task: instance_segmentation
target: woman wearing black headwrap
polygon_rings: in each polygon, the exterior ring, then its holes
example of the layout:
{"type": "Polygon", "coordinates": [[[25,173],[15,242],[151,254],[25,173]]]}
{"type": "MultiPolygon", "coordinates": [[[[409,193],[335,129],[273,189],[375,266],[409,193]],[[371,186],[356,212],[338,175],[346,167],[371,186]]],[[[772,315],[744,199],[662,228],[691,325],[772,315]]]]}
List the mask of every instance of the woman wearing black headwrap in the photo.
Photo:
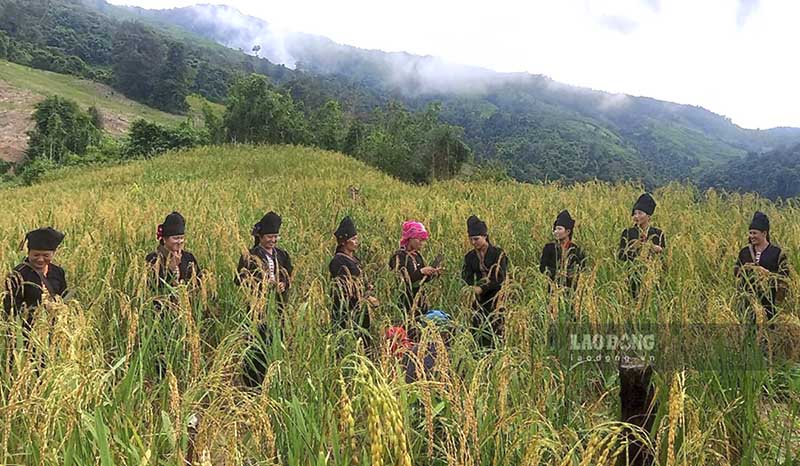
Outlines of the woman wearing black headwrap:
{"type": "Polygon", "coordinates": [[[188,251],[184,250],[185,236],[185,219],[179,212],[172,212],[157,229],[157,237],[159,245],[156,251],[147,255],[146,260],[152,268],[155,285],[159,290],[168,285],[173,286],[184,283],[190,283],[202,278],[202,272],[193,254],[188,251]]]}
{"type": "MultiPolygon", "coordinates": [[[[155,298],[153,302],[155,310],[160,312],[166,302],[174,305],[178,305],[178,296],[172,292],[171,288],[180,285],[189,285],[193,287],[202,279],[202,271],[193,254],[184,249],[185,239],[185,218],[179,213],[174,211],[167,216],[162,224],[158,225],[156,234],[159,244],[156,251],[147,255],[145,259],[151,268],[150,284],[160,293],[168,292],[166,299],[159,297],[155,298]]],[[[155,364],[156,371],[159,377],[163,377],[168,366],[168,351],[162,349],[157,357],[155,364]]],[[[165,325],[168,327],[162,331],[167,335],[172,331],[168,328],[171,324],[170,319],[156,319],[155,326],[165,325]]]]}
{"type": "MultiPolygon", "coordinates": [[[[289,254],[284,250],[276,246],[280,238],[281,216],[271,211],[262,217],[260,221],[254,225],[252,232],[254,244],[247,254],[240,256],[235,283],[248,289],[254,293],[263,294],[267,298],[269,293],[276,292],[276,302],[281,328],[284,328],[284,310],[287,302],[293,268],[289,254]]],[[[263,380],[268,364],[267,348],[272,344],[272,333],[266,321],[262,321],[258,325],[249,350],[245,353],[244,370],[244,380],[251,387],[259,386],[263,380]]]]}
{"type": "Polygon", "coordinates": [[[462,280],[472,287],[474,295],[472,325],[476,340],[481,347],[488,348],[494,346],[494,336],[502,338],[504,331],[504,317],[500,309],[498,296],[506,277],[508,265],[508,259],[503,250],[489,241],[487,224],[473,214],[467,221],[467,231],[473,250],[465,255],[462,271],[462,280]]]}
{"type": "Polygon", "coordinates": [[[275,246],[280,238],[279,234],[282,221],[281,217],[274,212],[270,211],[255,225],[252,231],[255,244],[249,251],[247,255],[241,255],[237,269],[238,273],[235,282],[239,285],[245,285],[254,291],[265,292],[271,290],[277,290],[276,298],[279,313],[282,315],[287,300],[293,268],[289,254],[284,250],[275,246]]]}
{"type": "Polygon", "coordinates": [[[542,251],[539,268],[540,272],[546,274],[550,280],[547,291],[552,291],[554,285],[560,287],[565,287],[573,290],[577,288],[578,276],[585,263],[586,258],[580,247],[573,242],[573,233],[575,225],[575,221],[566,209],[558,214],[553,226],[553,233],[555,241],[546,244],[542,251]]]}
{"type": "Polygon", "coordinates": [[[351,218],[347,216],[340,223],[334,234],[337,241],[336,251],[329,264],[330,277],[333,281],[331,290],[332,306],[332,321],[335,328],[343,329],[356,327],[364,332],[363,337],[369,340],[370,319],[368,305],[375,306],[379,304],[377,298],[371,295],[372,287],[363,277],[361,263],[354,253],[357,249],[359,244],[357,230],[351,218]]]}
{"type": "Polygon", "coordinates": [[[56,250],[64,238],[64,234],[50,227],[46,227],[31,231],[26,234],[25,240],[28,252],[26,258],[10,272],[5,281],[3,307],[6,314],[13,317],[18,315],[22,317],[24,328],[30,330],[34,317],[33,311],[40,305],[65,294],[67,287],[67,283],[64,270],[52,262],[56,250]]]}
{"type": "MultiPolygon", "coordinates": [[[[633,262],[639,259],[642,251],[648,250],[647,256],[652,257],[661,254],[666,247],[666,237],[662,230],[650,225],[651,217],[656,209],[656,202],[649,193],[643,193],[637,200],[632,209],[633,227],[625,229],[622,233],[619,245],[618,258],[623,261],[633,262]]],[[[633,296],[637,298],[641,279],[638,271],[633,271],[630,277],[630,291],[633,296]]]]}
{"type": "Polygon", "coordinates": [[[768,320],[774,316],[778,304],[785,298],[789,273],[789,266],[787,258],[783,250],[771,242],[770,235],[770,223],[766,214],[759,211],[754,214],[750,225],[748,237],[749,245],[740,250],[734,270],[735,276],[740,279],[740,288],[755,297],[763,307],[768,320]]]}

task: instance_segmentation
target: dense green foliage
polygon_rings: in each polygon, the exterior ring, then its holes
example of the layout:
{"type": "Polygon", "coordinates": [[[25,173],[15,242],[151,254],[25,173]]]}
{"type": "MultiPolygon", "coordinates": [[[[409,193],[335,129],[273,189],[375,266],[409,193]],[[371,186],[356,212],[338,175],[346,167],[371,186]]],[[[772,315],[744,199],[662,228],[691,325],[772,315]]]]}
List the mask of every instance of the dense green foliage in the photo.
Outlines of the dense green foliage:
{"type": "Polygon", "coordinates": [[[246,143],[273,143],[302,144],[310,141],[310,136],[303,114],[297,110],[291,97],[270,87],[266,78],[259,75],[252,75],[237,81],[231,88],[223,120],[228,140],[233,142],[246,143]]]}
{"type": "Polygon", "coordinates": [[[84,77],[111,84],[131,98],[163,110],[178,113],[186,111],[185,97],[193,91],[219,103],[226,98],[228,86],[238,73],[260,72],[282,82],[291,72],[284,67],[222,47],[178,35],[164,28],[156,29],[137,21],[135,17],[114,18],[102,11],[117,8],[102,2],[93,3],[76,0],[0,0],[0,58],[37,68],[84,77]]]}
{"type": "Polygon", "coordinates": [[[31,160],[46,158],[56,163],[60,163],[70,154],[81,155],[85,154],[88,146],[100,138],[100,130],[96,127],[90,114],[80,109],[75,102],[56,96],[52,96],[36,104],[33,116],[35,127],[29,134],[30,139],[27,154],[27,159],[31,160]]]}
{"type": "MultiPolygon", "coordinates": [[[[342,150],[402,180],[418,183],[454,177],[469,157],[469,148],[462,142],[460,129],[441,122],[439,116],[439,106],[431,105],[425,112],[413,113],[395,101],[369,116],[369,122],[355,121],[347,123],[337,101],[328,101],[317,110],[304,114],[302,102],[295,102],[291,95],[271,85],[265,77],[255,74],[239,80],[232,85],[222,122],[227,142],[239,143],[273,143],[308,145],[331,150],[342,150]]],[[[210,134],[217,123],[212,116],[210,120],[210,134]]]]}
{"type": "Polygon", "coordinates": [[[207,135],[193,128],[189,122],[185,121],[175,128],[171,128],[141,119],[133,122],[129,130],[127,143],[123,153],[127,157],[152,156],[172,149],[189,148],[203,144],[207,142],[207,135]]]}
{"type": "Polygon", "coordinates": [[[781,198],[786,199],[800,196],[800,144],[790,147],[781,148],[764,154],[749,154],[744,158],[733,160],[720,167],[709,170],[701,176],[699,182],[702,187],[744,192],[757,192],[771,199],[781,198]]]}
{"type": "Polygon", "coordinates": [[[398,103],[392,102],[382,111],[376,112],[373,124],[367,127],[361,126],[354,127],[349,135],[347,147],[354,155],[370,164],[407,181],[422,183],[438,179],[445,179],[453,177],[470,156],[469,148],[461,141],[461,129],[439,121],[439,106],[432,105],[424,112],[414,113],[410,112],[398,103]]]}

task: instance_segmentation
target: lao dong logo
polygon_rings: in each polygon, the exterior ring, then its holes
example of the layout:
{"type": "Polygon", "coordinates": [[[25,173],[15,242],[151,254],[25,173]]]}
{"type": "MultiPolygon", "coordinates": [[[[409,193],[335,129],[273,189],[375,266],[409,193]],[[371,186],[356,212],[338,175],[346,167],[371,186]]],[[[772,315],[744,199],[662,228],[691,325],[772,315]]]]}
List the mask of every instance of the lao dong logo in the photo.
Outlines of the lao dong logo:
{"type": "Polygon", "coordinates": [[[619,351],[649,352],[655,349],[655,334],[639,334],[633,333],[620,335],[610,334],[570,334],[570,350],[575,351],[619,351]]]}

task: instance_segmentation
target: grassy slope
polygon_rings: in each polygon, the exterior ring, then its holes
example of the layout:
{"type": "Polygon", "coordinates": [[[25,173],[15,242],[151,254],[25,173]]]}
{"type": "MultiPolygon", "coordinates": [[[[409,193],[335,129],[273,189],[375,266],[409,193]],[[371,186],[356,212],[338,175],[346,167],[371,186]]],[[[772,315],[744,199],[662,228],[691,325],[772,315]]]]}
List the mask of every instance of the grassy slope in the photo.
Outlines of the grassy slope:
{"type": "Polygon", "coordinates": [[[102,110],[125,117],[130,121],[138,117],[165,124],[175,124],[181,121],[183,117],[162,112],[130,100],[107,86],[72,76],[34,69],[5,61],[0,61],[0,80],[7,82],[13,87],[28,91],[40,96],[56,94],[77,101],[83,108],[95,105],[102,110]]]}
{"type": "Polygon", "coordinates": [[[93,105],[99,108],[104,119],[105,130],[114,136],[121,136],[126,132],[130,124],[138,118],[142,118],[169,126],[175,126],[188,117],[198,123],[202,122],[201,108],[206,104],[210,105],[213,111],[220,114],[224,111],[224,106],[210,102],[198,95],[192,95],[186,98],[190,108],[187,115],[177,115],[160,111],[129,99],[108,86],[73,76],[39,70],[0,60],[0,130],[0,160],[18,160],[22,158],[27,144],[26,132],[32,129],[33,125],[30,116],[34,110],[34,105],[46,96],[55,94],[74,100],[84,109],[93,105]]]}
{"type": "MultiPolygon", "coordinates": [[[[63,464],[67,451],[77,464],[93,463],[104,450],[119,464],[142,464],[147,450],[154,464],[174,464],[185,452],[170,440],[189,412],[201,414],[198,451],[207,450],[216,465],[238,455],[266,462],[276,448],[284,464],[328,464],[347,464],[352,451],[338,436],[343,403],[338,382],[341,373],[353,404],[358,463],[369,463],[368,406],[376,407],[375,389],[353,377],[352,366],[384,378],[357,357],[335,360],[335,340],[328,334],[327,265],[333,247],[332,234],[340,217],[351,213],[359,229],[362,244],[359,253],[383,303],[373,314],[376,333],[402,316],[393,306],[395,281],[385,264],[395,247],[402,220],[414,218],[425,222],[431,233],[426,256],[444,252],[446,275],[430,285],[430,302],[449,311],[461,327],[470,319],[459,274],[461,258],[466,251],[465,220],[472,212],[486,218],[492,237],[511,257],[506,348],[484,357],[474,354],[468,333],[458,333],[450,354],[453,368],[433,391],[435,432],[428,432],[420,406],[431,406],[422,387],[389,378],[382,393],[397,400],[414,464],[427,463],[428,434],[434,439],[434,464],[447,464],[448,455],[470,456],[484,464],[519,464],[535,445],[543,445],[541,464],[558,464],[568,456],[576,464],[589,455],[588,440],[596,435],[612,435],[619,408],[614,369],[571,368],[545,356],[549,314],[545,280],[535,267],[557,211],[567,207],[578,219],[576,238],[593,260],[576,310],[583,318],[734,323],[737,319],[730,269],[754,208],[766,210],[775,225],[772,234],[790,253],[794,268],[800,267],[800,218],[797,206],[779,207],[749,195],[698,200],[694,192],[677,185],[656,192],[659,206],[653,221],[667,232],[669,245],[662,285],[638,307],[630,301],[620,265],[613,257],[619,232],[629,223],[630,206],[638,192],[635,187],[588,184],[572,186],[445,182],[426,187],[407,186],[346,157],[301,147],[216,147],[103,169],[73,169],[52,173],[38,186],[0,190],[0,206],[25,215],[0,216],[0,264],[6,270],[19,260],[18,241],[27,229],[50,223],[68,234],[57,259],[67,270],[77,301],[57,311],[47,368],[35,371],[27,361],[10,375],[0,374],[0,404],[12,433],[5,451],[17,463],[63,464]],[[273,369],[264,396],[243,390],[235,383],[253,314],[231,280],[240,250],[250,245],[250,227],[270,208],[284,216],[281,245],[291,253],[296,270],[284,341],[269,351],[273,369]],[[155,247],[155,225],[174,208],[186,214],[188,247],[206,269],[206,287],[191,306],[156,316],[150,304],[142,257],[155,247]],[[154,371],[157,355],[163,352],[174,376],[159,380],[154,371]],[[354,199],[347,188],[353,184],[361,189],[354,199]],[[89,429],[111,435],[82,435],[89,429]]],[[[798,405],[798,391],[788,391],[784,398],[762,395],[792,380],[783,372],[687,372],[684,383],[665,370],[655,376],[659,395],[659,435],[653,439],[660,455],[666,455],[670,405],[675,423],[686,426],[677,432],[676,455],[692,464],[723,465],[752,449],[765,465],[800,446],[800,425],[786,413],[798,405]],[[676,390],[686,396],[675,403],[676,390]]],[[[794,277],[792,307],[800,300],[800,282],[794,277]]]]}

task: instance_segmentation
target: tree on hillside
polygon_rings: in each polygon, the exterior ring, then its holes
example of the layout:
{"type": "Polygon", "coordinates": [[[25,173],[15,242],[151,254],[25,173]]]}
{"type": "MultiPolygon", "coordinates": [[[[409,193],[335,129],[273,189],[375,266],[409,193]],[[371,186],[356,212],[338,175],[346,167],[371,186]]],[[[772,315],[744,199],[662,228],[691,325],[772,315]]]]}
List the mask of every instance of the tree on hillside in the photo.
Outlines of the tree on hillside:
{"type": "Polygon", "coordinates": [[[186,101],[189,91],[190,68],[187,62],[185,48],[181,43],[171,43],[168,50],[166,60],[160,72],[158,80],[155,84],[154,93],[152,97],[152,102],[154,106],[165,111],[176,113],[185,113],[188,109],[188,105],[186,101]]]}
{"type": "Polygon", "coordinates": [[[99,130],[103,130],[105,125],[103,116],[101,112],[97,106],[93,105],[94,106],[89,107],[87,111],[93,125],[99,130]]]}
{"type": "Polygon", "coordinates": [[[350,125],[344,140],[343,142],[342,151],[347,154],[356,155],[359,148],[368,134],[368,126],[360,120],[354,120],[350,125]]]}
{"type": "Polygon", "coordinates": [[[426,165],[430,167],[430,179],[445,179],[450,178],[456,175],[464,163],[468,160],[471,153],[469,147],[465,144],[461,138],[461,131],[456,127],[450,125],[442,124],[436,127],[429,132],[426,139],[424,153],[426,157],[426,165]]]}
{"type": "Polygon", "coordinates": [[[314,114],[311,122],[315,145],[324,149],[337,151],[341,150],[346,131],[343,114],[340,106],[338,102],[332,100],[328,102],[314,114]]]}
{"type": "Polygon", "coordinates": [[[220,103],[224,101],[227,95],[229,83],[231,80],[231,72],[218,66],[213,65],[207,61],[201,61],[196,70],[195,76],[190,88],[190,91],[201,95],[211,101],[220,103]]]}
{"type": "Polygon", "coordinates": [[[800,144],[788,147],[780,147],[768,152],[761,154],[751,152],[745,157],[732,160],[725,164],[709,167],[697,175],[697,182],[703,189],[712,188],[729,191],[748,192],[757,192],[770,199],[787,199],[800,196],[800,144]]]}
{"type": "Polygon", "coordinates": [[[253,74],[239,79],[231,86],[228,101],[223,119],[227,137],[231,142],[250,143],[269,143],[308,144],[310,137],[303,115],[295,106],[291,98],[271,88],[265,76],[253,74]]]}
{"type": "Polygon", "coordinates": [[[222,116],[213,110],[211,106],[205,102],[201,108],[202,117],[205,130],[208,136],[208,144],[221,144],[225,142],[225,129],[223,125],[222,116]]]}
{"type": "Polygon", "coordinates": [[[447,179],[459,172],[463,163],[469,158],[470,152],[466,144],[462,141],[460,128],[442,123],[439,118],[440,106],[435,103],[428,106],[423,112],[413,113],[398,102],[391,102],[383,109],[375,112],[373,116],[374,124],[370,125],[368,130],[357,124],[353,125],[344,142],[344,148],[350,153],[372,165],[403,180],[415,183],[425,183],[437,179],[447,179]]]}
{"type": "Polygon", "coordinates": [[[127,96],[133,99],[145,102],[150,102],[159,78],[164,58],[164,47],[162,42],[153,31],[139,23],[127,21],[122,23],[118,28],[114,43],[113,54],[114,58],[113,67],[116,87],[127,96]]]}
{"type": "Polygon", "coordinates": [[[30,139],[27,154],[28,159],[47,158],[57,163],[62,162],[69,153],[80,155],[84,154],[89,145],[99,140],[100,134],[99,129],[95,127],[89,114],[81,110],[75,102],[58,96],[51,96],[36,104],[33,119],[35,123],[34,129],[28,133],[30,139]]]}
{"type": "Polygon", "coordinates": [[[168,150],[194,147],[205,143],[204,135],[194,129],[188,120],[183,121],[177,128],[171,128],[141,119],[137,119],[132,124],[129,130],[127,143],[125,149],[125,155],[129,157],[137,157],[141,156],[148,157],[161,153],[168,150]]]}

